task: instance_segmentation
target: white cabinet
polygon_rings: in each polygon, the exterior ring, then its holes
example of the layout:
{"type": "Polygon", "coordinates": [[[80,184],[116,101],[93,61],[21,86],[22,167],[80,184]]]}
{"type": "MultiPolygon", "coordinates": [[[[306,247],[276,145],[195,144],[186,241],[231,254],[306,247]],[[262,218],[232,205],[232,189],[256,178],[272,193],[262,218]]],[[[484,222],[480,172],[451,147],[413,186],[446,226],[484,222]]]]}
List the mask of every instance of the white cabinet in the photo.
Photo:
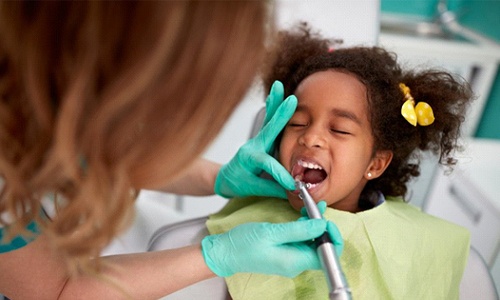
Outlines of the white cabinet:
{"type": "Polygon", "coordinates": [[[445,175],[442,169],[438,168],[431,185],[430,192],[422,208],[428,213],[437,216],[468,228],[471,234],[471,243],[483,257],[490,268],[496,282],[497,288],[500,288],[500,274],[498,270],[500,263],[500,141],[481,139],[472,139],[467,141],[464,153],[460,154],[459,162],[451,174],[445,175]]]}
{"type": "Polygon", "coordinates": [[[468,228],[471,233],[471,242],[482,255],[489,266],[493,265],[498,254],[500,243],[500,210],[493,205],[493,201],[486,196],[474,183],[467,174],[468,172],[462,172],[458,171],[448,176],[444,175],[441,169],[440,169],[433,183],[429,197],[424,204],[424,210],[429,213],[443,218],[468,228]]]}

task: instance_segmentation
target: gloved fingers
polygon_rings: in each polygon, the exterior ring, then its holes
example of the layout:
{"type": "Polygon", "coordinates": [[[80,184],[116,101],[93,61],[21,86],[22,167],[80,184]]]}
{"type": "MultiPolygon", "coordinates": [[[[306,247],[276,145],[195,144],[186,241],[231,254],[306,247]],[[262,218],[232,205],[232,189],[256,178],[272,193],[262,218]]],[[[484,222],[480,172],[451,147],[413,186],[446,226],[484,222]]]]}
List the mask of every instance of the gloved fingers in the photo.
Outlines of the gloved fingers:
{"type": "MultiPolygon", "coordinates": [[[[326,229],[335,248],[337,255],[339,256],[342,254],[344,246],[344,241],[342,236],[338,228],[333,222],[329,221],[327,223],[327,227],[326,229]]],[[[321,201],[317,203],[317,205],[322,215],[323,215],[326,210],[327,206],[327,204],[325,201],[321,200],[321,201]]],[[[297,220],[299,221],[308,220],[308,216],[307,211],[305,207],[302,207],[300,212],[301,212],[302,217],[297,220]]]]}
{"type": "Polygon", "coordinates": [[[320,219],[312,219],[309,220],[298,222],[297,221],[293,222],[274,224],[269,224],[269,225],[262,234],[263,235],[262,239],[278,244],[285,244],[306,241],[316,238],[326,231],[326,220],[320,219]]]}
{"type": "Polygon", "coordinates": [[[281,83],[277,83],[272,89],[270,97],[268,100],[268,110],[269,120],[256,136],[245,143],[238,151],[231,161],[223,166],[217,175],[214,187],[214,192],[225,197],[256,195],[286,198],[286,192],[283,188],[291,190],[295,189],[295,184],[293,179],[286,169],[270,155],[276,139],[293,114],[297,106],[297,100],[295,96],[291,96],[282,102],[283,87],[281,83]],[[262,179],[258,176],[264,170],[276,180],[277,184],[271,180],[266,179],[262,179]],[[261,184],[256,184],[256,182],[261,182],[261,184]]]}
{"type": "Polygon", "coordinates": [[[279,81],[275,81],[272,86],[270,91],[266,99],[266,113],[264,121],[262,126],[264,127],[270,120],[274,115],[276,111],[279,106],[283,101],[284,97],[284,88],[283,84],[279,81]]]}
{"type": "MultiPolygon", "coordinates": [[[[327,231],[334,246],[337,256],[339,256],[340,257],[343,251],[344,246],[344,242],[339,230],[338,229],[334,223],[330,221],[328,221],[327,226],[327,231]]],[[[308,216],[307,215],[297,219],[297,221],[304,221],[309,220],[308,216]]]]}
{"type": "Polygon", "coordinates": [[[255,138],[261,140],[267,154],[272,148],[277,137],[286,125],[290,119],[293,115],[297,106],[298,101],[296,97],[292,95],[287,98],[283,102],[278,108],[273,116],[270,120],[261,130],[255,138]]]}
{"type": "Polygon", "coordinates": [[[234,272],[231,267],[235,264],[228,264],[224,259],[231,255],[231,248],[228,253],[225,246],[228,240],[223,238],[223,234],[217,234],[215,235],[209,235],[203,238],[201,242],[201,249],[204,260],[209,269],[218,276],[223,277],[230,276],[234,274],[234,272]]]}
{"type": "Polygon", "coordinates": [[[294,222],[277,224],[267,223],[248,223],[240,225],[225,233],[206,236],[201,243],[201,250],[207,266],[217,275],[225,277],[240,272],[247,272],[279,275],[293,278],[305,270],[320,269],[321,265],[312,239],[326,231],[326,220],[308,220],[303,222],[294,222]]]}
{"type": "MultiPolygon", "coordinates": [[[[322,200],[317,203],[318,210],[319,209],[321,214],[323,215],[325,213],[327,205],[325,201],[323,200],[322,200]]],[[[304,207],[302,207],[300,212],[303,217],[307,217],[308,219],[308,214],[306,208],[304,207]]]]}
{"type": "Polygon", "coordinates": [[[261,178],[257,177],[252,184],[253,188],[249,188],[253,191],[248,195],[259,196],[263,196],[274,197],[283,199],[287,199],[286,190],[278,183],[270,179],[261,178]]]}
{"type": "Polygon", "coordinates": [[[286,188],[290,189],[294,189],[294,180],[282,165],[275,159],[271,156],[263,152],[256,152],[248,151],[245,145],[238,152],[235,158],[229,163],[221,167],[214,184],[214,192],[217,194],[227,198],[238,196],[242,197],[251,195],[276,197],[286,199],[286,188]],[[259,175],[263,170],[274,177],[276,181],[259,177],[259,175]]]}
{"type": "Polygon", "coordinates": [[[240,172],[238,170],[234,170],[233,164],[229,163],[230,164],[223,165],[217,174],[216,179],[214,185],[214,192],[219,195],[226,198],[231,198],[235,196],[245,196],[238,194],[238,187],[242,183],[236,180],[241,178],[240,172]]]}
{"type": "MultiPolygon", "coordinates": [[[[244,165],[244,169],[233,173],[239,178],[251,179],[252,184],[247,187],[252,190],[253,195],[262,196],[269,196],[282,198],[286,199],[286,189],[293,190],[295,189],[295,182],[290,174],[275,158],[264,152],[251,152],[249,147],[243,146],[238,153],[242,165],[244,165]],[[259,177],[259,175],[263,170],[273,177],[275,181],[259,177]],[[270,195],[267,191],[268,188],[273,191],[270,195]],[[256,188],[252,188],[253,185],[256,188]]],[[[246,182],[243,179],[242,184],[246,182]]]]}
{"type": "Polygon", "coordinates": [[[276,182],[280,185],[287,190],[295,190],[295,182],[293,178],[289,172],[273,157],[267,154],[260,154],[262,155],[257,155],[253,157],[255,159],[254,164],[273,177],[276,182]]]}
{"type": "Polygon", "coordinates": [[[344,245],[344,241],[342,236],[338,228],[333,222],[329,221],[327,223],[327,228],[326,228],[331,240],[334,245],[337,255],[339,258],[343,251],[344,245]]]}
{"type": "Polygon", "coordinates": [[[322,200],[318,202],[317,205],[319,209],[321,214],[323,215],[325,213],[327,206],[327,205],[326,201],[322,200]]]}
{"type": "Polygon", "coordinates": [[[282,276],[285,276],[291,278],[295,277],[304,271],[309,270],[320,270],[322,267],[321,262],[317,253],[316,247],[314,243],[301,242],[290,245],[285,246],[288,248],[282,255],[287,258],[285,264],[282,268],[282,276]],[[288,263],[291,261],[295,262],[292,264],[288,263]]]}

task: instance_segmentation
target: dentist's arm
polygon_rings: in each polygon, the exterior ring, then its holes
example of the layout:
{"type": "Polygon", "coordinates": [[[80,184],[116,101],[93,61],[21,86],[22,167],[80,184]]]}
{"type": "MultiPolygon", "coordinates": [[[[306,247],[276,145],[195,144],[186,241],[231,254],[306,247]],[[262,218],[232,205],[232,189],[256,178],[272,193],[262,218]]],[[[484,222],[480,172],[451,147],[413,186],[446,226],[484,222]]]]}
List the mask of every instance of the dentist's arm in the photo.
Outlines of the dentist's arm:
{"type": "Polygon", "coordinates": [[[202,241],[202,245],[195,245],[177,249],[102,257],[100,274],[69,277],[62,257],[56,254],[45,236],[41,234],[36,240],[21,248],[0,255],[0,292],[12,299],[132,299],[156,299],[197,282],[216,276],[228,276],[240,272],[247,272],[271,274],[293,277],[306,270],[322,268],[315,250],[310,241],[323,233],[327,225],[325,220],[307,220],[280,224],[262,223],[249,223],[241,225],[225,233],[209,236],[202,241]]]}
{"type": "Polygon", "coordinates": [[[203,196],[214,195],[214,188],[215,180],[222,165],[202,158],[198,158],[177,178],[172,181],[161,190],[165,192],[184,195],[203,196]]]}
{"type": "Polygon", "coordinates": [[[68,276],[63,258],[54,252],[46,237],[42,234],[36,240],[17,250],[0,254],[0,292],[11,299],[41,300],[66,299],[157,299],[196,282],[215,276],[206,265],[201,254],[201,246],[197,245],[171,250],[110,256],[102,258],[103,267],[100,274],[94,276],[83,275],[72,278],[68,276]],[[120,290],[110,283],[117,283],[124,289],[120,290]],[[123,292],[128,293],[128,298],[123,292]]]}

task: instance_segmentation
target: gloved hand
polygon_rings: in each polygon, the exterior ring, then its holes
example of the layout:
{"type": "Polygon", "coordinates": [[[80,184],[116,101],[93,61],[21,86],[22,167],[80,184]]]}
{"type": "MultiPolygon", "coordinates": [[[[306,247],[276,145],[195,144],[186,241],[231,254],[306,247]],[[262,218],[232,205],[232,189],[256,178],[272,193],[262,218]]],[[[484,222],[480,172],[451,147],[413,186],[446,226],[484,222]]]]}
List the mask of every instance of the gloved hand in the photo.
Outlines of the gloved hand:
{"type": "MultiPolygon", "coordinates": [[[[337,256],[340,257],[343,251],[344,245],[344,241],[340,232],[337,226],[331,221],[327,220],[327,227],[326,229],[334,246],[337,256]]],[[[319,211],[323,215],[327,207],[327,203],[324,201],[319,201],[317,204],[319,211]]],[[[301,215],[304,217],[299,218],[298,221],[308,220],[309,219],[306,208],[302,206],[301,211],[301,215]]]]}
{"type": "Polygon", "coordinates": [[[286,189],[291,190],[295,190],[295,184],[293,178],[289,173],[272,155],[274,148],[275,139],[283,129],[292,116],[297,106],[297,101],[296,97],[292,95],[283,101],[284,93],[282,82],[276,81],[273,85],[266,101],[266,114],[263,127],[260,132],[241,147],[231,161],[221,167],[216,179],[214,189],[215,193],[227,198],[237,196],[241,197],[248,196],[269,196],[273,197],[286,198],[286,189]],[[259,177],[262,171],[269,173],[277,182],[259,177]]]}
{"type": "Polygon", "coordinates": [[[248,223],[240,225],[223,234],[209,235],[202,240],[202,252],[206,263],[211,270],[219,276],[225,277],[241,272],[246,272],[279,275],[289,277],[294,277],[306,270],[321,269],[321,264],[314,245],[310,241],[325,232],[327,220],[305,220],[305,221],[274,224],[270,223],[248,223]]]}

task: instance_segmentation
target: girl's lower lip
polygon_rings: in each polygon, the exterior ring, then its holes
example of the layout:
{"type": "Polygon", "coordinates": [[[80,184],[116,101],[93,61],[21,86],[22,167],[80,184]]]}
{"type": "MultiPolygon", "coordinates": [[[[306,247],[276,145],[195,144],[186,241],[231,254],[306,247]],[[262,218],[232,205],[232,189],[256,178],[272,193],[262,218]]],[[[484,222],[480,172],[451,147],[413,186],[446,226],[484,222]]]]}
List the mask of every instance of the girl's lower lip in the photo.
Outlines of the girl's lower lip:
{"type": "Polygon", "coordinates": [[[320,185],[313,187],[309,189],[308,190],[309,194],[311,194],[311,197],[313,195],[316,190],[319,186],[320,185]]]}

